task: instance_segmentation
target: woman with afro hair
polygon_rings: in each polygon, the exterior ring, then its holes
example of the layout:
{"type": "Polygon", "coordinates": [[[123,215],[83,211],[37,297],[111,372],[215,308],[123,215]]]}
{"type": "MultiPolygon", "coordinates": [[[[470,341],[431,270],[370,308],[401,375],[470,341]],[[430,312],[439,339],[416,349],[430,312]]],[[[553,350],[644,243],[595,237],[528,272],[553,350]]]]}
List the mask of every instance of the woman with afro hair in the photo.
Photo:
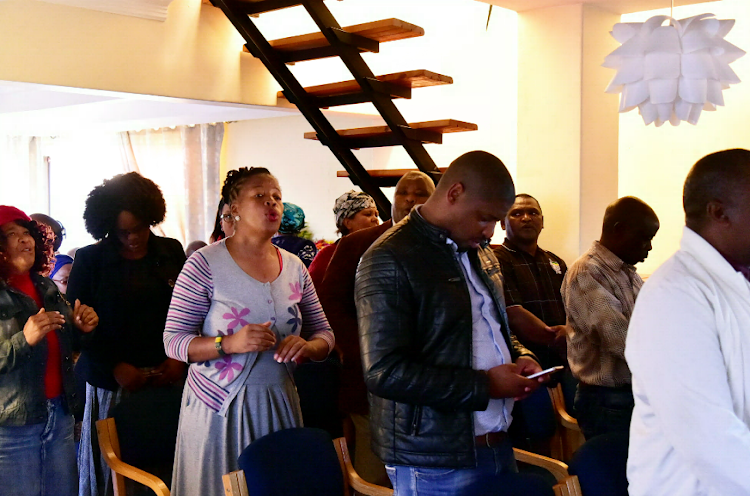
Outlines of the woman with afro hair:
{"type": "Polygon", "coordinates": [[[111,409],[120,402],[170,395],[176,391],[176,402],[186,373],[185,364],[167,357],[162,342],[162,335],[175,281],[186,259],[181,244],[173,239],[156,236],[150,228],[163,222],[166,212],[165,202],[158,185],[137,173],[133,172],[115,176],[92,190],[86,201],[84,216],[86,229],[99,242],[78,250],[69,279],[67,296],[97,308],[100,319],[99,328],[89,347],[84,348],[77,367],[86,382],[86,400],[78,458],[79,478],[79,496],[104,496],[109,486],[109,473],[100,455],[94,434],[96,421],[108,417],[111,409]]]}
{"type": "Polygon", "coordinates": [[[9,496],[75,496],[77,486],[77,476],[73,438],[74,412],[78,405],[72,365],[72,351],[97,327],[98,317],[94,310],[76,300],[71,307],[51,280],[44,276],[49,270],[53,256],[53,234],[48,227],[33,220],[18,208],[2,205],[0,209],[0,493],[9,496]]]}

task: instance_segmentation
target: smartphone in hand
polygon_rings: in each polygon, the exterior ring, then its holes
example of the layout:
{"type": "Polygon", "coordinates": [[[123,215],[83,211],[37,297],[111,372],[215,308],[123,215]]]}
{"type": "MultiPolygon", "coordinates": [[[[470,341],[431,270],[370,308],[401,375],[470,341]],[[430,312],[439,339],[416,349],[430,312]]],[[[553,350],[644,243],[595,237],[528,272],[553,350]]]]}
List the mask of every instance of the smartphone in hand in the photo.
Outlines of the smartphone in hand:
{"type": "Polygon", "coordinates": [[[563,370],[564,366],[554,366],[531,375],[526,377],[528,379],[534,379],[542,376],[548,374],[554,373],[563,370]]]}

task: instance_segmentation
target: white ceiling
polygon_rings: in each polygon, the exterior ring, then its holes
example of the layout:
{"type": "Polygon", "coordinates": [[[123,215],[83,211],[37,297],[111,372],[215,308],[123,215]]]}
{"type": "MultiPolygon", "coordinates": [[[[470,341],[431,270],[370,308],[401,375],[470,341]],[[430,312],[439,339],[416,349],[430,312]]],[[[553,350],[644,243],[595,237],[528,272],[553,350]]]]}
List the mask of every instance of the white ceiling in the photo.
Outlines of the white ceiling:
{"type": "Polygon", "coordinates": [[[183,125],[278,117],[297,114],[296,109],[292,109],[180,99],[163,97],[61,87],[15,82],[0,81],[0,134],[52,136],[90,130],[114,132],[183,125]]]}
{"type": "Polygon", "coordinates": [[[41,0],[50,3],[54,3],[93,10],[161,21],[165,21],[168,13],[168,7],[172,0],[41,0]]]}
{"type": "MultiPolygon", "coordinates": [[[[25,134],[41,136],[52,136],[90,130],[116,132],[120,131],[215,122],[256,119],[298,114],[296,109],[211,102],[42,85],[26,83],[0,81],[0,134],[25,134]]],[[[620,14],[668,7],[671,0],[582,0],[620,14]]],[[[478,0],[518,11],[580,3],[581,0],[478,0]]],[[[165,11],[171,0],[135,0],[129,3],[131,12],[117,12],[129,15],[140,15],[145,11],[165,11]]],[[[111,5],[127,3],[122,0],[46,0],[52,2],[111,11],[111,5]]],[[[675,7],[715,0],[674,0],[675,7]]]]}
{"type": "MultiPolygon", "coordinates": [[[[520,12],[541,8],[584,3],[597,6],[617,14],[624,14],[658,9],[663,8],[669,8],[671,4],[671,0],[478,0],[480,1],[520,12]]],[[[674,0],[674,7],[701,3],[712,2],[718,0],[674,0]]]]}

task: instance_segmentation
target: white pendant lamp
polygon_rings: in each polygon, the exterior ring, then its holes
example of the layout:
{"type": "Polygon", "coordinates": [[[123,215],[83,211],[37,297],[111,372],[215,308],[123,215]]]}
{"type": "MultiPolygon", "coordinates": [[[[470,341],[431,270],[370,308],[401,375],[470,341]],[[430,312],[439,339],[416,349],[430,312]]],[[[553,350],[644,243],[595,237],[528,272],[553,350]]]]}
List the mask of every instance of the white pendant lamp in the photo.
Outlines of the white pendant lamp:
{"type": "Polygon", "coordinates": [[[605,58],[604,67],[616,69],[616,74],[605,91],[609,93],[620,93],[620,113],[627,112],[637,107],[646,125],[653,123],[658,127],[668,121],[676,127],[682,120],[696,125],[703,110],[715,111],[717,105],[724,105],[722,91],[741,81],[729,65],[746,53],[724,39],[734,25],[735,20],[719,20],[712,14],[703,14],[678,21],[670,16],[655,16],[642,23],[617,23],[610,34],[622,45],[605,58]]]}

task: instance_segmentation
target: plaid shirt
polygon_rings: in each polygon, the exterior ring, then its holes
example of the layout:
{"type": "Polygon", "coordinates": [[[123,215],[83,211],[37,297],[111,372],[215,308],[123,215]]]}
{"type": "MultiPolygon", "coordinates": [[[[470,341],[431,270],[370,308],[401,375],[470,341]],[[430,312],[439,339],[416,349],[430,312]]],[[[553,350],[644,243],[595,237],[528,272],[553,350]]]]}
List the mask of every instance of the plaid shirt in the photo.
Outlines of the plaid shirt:
{"type": "Polygon", "coordinates": [[[549,326],[562,325],[566,322],[565,310],[560,290],[567,268],[563,259],[538,247],[533,257],[516,246],[506,238],[503,244],[493,251],[500,262],[505,284],[505,291],[506,307],[520,305],[533,314],[549,326]]]}
{"type": "MultiPolygon", "coordinates": [[[[562,325],[566,323],[566,313],[560,290],[567,268],[565,262],[557,256],[538,247],[533,257],[506,238],[502,245],[493,250],[500,264],[504,281],[504,292],[507,307],[519,305],[533,314],[549,326],[562,325]]],[[[564,364],[563,360],[546,346],[529,343],[522,343],[537,355],[543,365],[548,366],[564,364]]]]}
{"type": "Polygon", "coordinates": [[[631,384],[631,374],[624,356],[625,343],[628,325],[633,311],[637,295],[643,283],[634,266],[627,264],[596,240],[589,250],[572,265],[563,283],[562,293],[568,316],[568,324],[571,328],[568,338],[568,358],[573,374],[582,382],[592,385],[615,387],[631,384]]]}

